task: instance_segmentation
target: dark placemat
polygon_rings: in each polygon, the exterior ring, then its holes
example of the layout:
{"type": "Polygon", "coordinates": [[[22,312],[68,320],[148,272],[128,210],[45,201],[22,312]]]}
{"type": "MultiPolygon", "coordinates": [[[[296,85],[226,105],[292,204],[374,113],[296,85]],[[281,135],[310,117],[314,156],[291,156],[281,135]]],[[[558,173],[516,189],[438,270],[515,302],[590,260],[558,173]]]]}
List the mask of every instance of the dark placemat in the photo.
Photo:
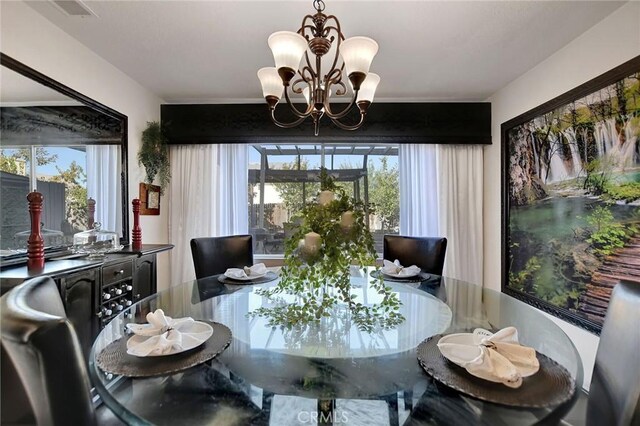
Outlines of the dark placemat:
{"type": "Polygon", "coordinates": [[[178,354],[150,357],[138,357],[127,354],[126,342],[129,336],[118,339],[111,343],[96,356],[96,365],[105,372],[130,377],[149,377],[176,373],[200,364],[213,358],[224,351],[230,343],[232,338],[231,330],[223,324],[209,321],[201,321],[213,326],[213,335],[205,342],[196,348],[178,354]]]}
{"type": "Polygon", "coordinates": [[[370,273],[371,277],[377,278],[381,274],[385,281],[404,283],[417,283],[425,281],[431,278],[433,276],[427,273],[421,272],[416,276],[405,278],[399,278],[393,277],[383,274],[380,272],[375,270],[370,273]]]}
{"type": "Polygon", "coordinates": [[[272,271],[268,271],[265,276],[252,280],[237,280],[226,277],[224,274],[219,275],[218,281],[224,284],[237,285],[250,285],[264,283],[276,280],[278,277],[278,275],[272,271]]]}
{"type": "Polygon", "coordinates": [[[542,408],[559,405],[569,400],[575,392],[575,382],[568,371],[556,362],[543,354],[536,352],[540,367],[539,371],[532,376],[523,378],[523,383],[519,388],[513,389],[499,383],[495,383],[478,378],[470,374],[463,368],[447,360],[439,351],[437,343],[443,335],[439,334],[431,337],[421,343],[417,349],[418,360],[423,369],[436,380],[449,387],[474,398],[485,401],[514,407],[531,408],[542,408]]]}

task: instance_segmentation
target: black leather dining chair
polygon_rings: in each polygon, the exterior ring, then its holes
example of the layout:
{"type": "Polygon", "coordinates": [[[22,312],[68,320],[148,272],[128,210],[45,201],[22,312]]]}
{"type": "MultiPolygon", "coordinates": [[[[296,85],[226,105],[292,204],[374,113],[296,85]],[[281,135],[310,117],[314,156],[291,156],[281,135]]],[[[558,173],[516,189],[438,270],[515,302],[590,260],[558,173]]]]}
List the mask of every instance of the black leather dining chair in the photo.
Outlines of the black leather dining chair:
{"type": "Polygon", "coordinates": [[[73,326],[66,317],[63,305],[55,282],[50,277],[39,277],[30,280],[16,287],[0,298],[2,329],[1,333],[3,350],[7,352],[26,391],[37,424],[46,425],[96,425],[96,413],[90,396],[90,383],[81,348],[73,326]]]}
{"type": "Polygon", "coordinates": [[[414,237],[394,235],[384,235],[383,240],[383,258],[392,262],[398,259],[402,265],[406,266],[415,265],[421,268],[426,273],[437,275],[442,275],[444,264],[447,245],[447,239],[442,237],[414,237]]]}
{"type": "MultiPolygon", "coordinates": [[[[383,258],[392,262],[397,259],[404,266],[416,265],[425,273],[441,276],[443,272],[445,258],[447,245],[447,239],[442,237],[415,237],[395,235],[383,235],[383,258]]],[[[397,424],[397,421],[393,421],[397,418],[397,398],[392,395],[386,397],[389,407],[389,413],[392,420],[392,424],[397,424]]],[[[413,390],[406,390],[403,392],[404,396],[405,409],[413,409],[413,390]]],[[[435,283],[439,283],[439,280],[434,280],[435,283]]]]}
{"type": "Polygon", "coordinates": [[[240,268],[253,265],[253,248],[251,235],[236,235],[232,236],[214,237],[193,238],[190,243],[196,276],[197,279],[224,273],[229,268],[240,268]]]}
{"type": "MultiPolygon", "coordinates": [[[[219,293],[223,291],[217,282],[207,282],[204,278],[224,273],[229,268],[240,268],[253,265],[253,244],[251,235],[236,235],[232,236],[194,238],[190,243],[198,286],[202,293],[219,293]]],[[[263,407],[268,413],[274,395],[266,390],[263,394],[263,407]]],[[[240,378],[230,372],[231,379],[235,382],[243,382],[240,378]]]]}
{"type": "Polygon", "coordinates": [[[587,426],[608,425],[640,425],[640,328],[640,282],[620,282],[613,290],[601,333],[588,397],[586,421],[587,426]]]}

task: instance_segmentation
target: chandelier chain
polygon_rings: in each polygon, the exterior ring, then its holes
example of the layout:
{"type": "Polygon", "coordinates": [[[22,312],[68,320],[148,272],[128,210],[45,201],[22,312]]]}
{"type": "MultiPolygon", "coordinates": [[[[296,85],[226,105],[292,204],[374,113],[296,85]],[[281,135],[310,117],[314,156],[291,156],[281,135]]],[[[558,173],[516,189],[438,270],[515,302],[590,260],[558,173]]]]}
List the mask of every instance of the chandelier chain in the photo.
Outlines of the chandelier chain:
{"type": "Polygon", "coordinates": [[[325,7],[324,1],[322,0],[314,0],[313,5],[314,3],[314,8],[319,12],[320,12],[324,11],[325,7]]]}

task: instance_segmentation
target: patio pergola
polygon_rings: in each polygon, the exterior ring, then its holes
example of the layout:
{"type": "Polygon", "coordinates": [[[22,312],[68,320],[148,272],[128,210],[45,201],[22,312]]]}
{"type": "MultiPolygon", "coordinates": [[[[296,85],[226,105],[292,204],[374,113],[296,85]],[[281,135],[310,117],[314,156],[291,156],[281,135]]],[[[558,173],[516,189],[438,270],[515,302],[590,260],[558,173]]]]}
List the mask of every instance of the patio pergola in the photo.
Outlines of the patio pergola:
{"type": "MultiPolygon", "coordinates": [[[[301,169],[302,157],[318,155],[321,159],[321,167],[325,167],[330,171],[330,175],[338,182],[352,182],[354,187],[354,199],[363,200],[366,206],[369,202],[367,162],[370,156],[398,156],[398,147],[394,146],[370,144],[366,145],[321,144],[317,145],[252,145],[261,155],[261,169],[249,169],[249,184],[260,184],[260,197],[257,228],[264,228],[264,204],[265,184],[270,183],[302,183],[302,199],[306,200],[306,183],[319,182],[320,169],[301,169]],[[292,156],[297,157],[297,169],[273,169],[269,167],[269,157],[292,156]],[[340,168],[336,169],[334,161],[337,156],[362,156],[361,168],[340,168]],[[360,181],[363,181],[363,194],[360,194],[360,181]]],[[[367,210],[366,217],[368,223],[369,215],[367,210]]]]}

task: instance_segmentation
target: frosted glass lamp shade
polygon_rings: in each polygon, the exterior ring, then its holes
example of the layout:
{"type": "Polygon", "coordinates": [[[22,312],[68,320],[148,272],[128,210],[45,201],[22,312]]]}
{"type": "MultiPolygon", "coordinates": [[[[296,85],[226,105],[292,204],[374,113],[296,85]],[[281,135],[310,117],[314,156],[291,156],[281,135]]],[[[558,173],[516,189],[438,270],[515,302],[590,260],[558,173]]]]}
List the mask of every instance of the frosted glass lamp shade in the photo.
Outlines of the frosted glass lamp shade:
{"type": "Polygon", "coordinates": [[[303,55],[307,48],[307,40],[301,35],[297,33],[288,31],[280,31],[272,34],[268,39],[268,44],[272,51],[275,61],[275,66],[276,70],[283,68],[288,68],[297,71],[303,55]]]}
{"type": "Polygon", "coordinates": [[[380,77],[374,73],[368,73],[367,76],[361,86],[359,91],[357,101],[365,101],[372,102],[378,85],[380,81],[380,77]]]}
{"type": "Polygon", "coordinates": [[[349,38],[343,41],[340,46],[340,53],[345,64],[348,77],[351,73],[356,72],[367,74],[374,57],[377,53],[379,44],[370,38],[360,36],[349,38]]]}
{"type": "Polygon", "coordinates": [[[264,97],[273,96],[279,99],[282,97],[284,87],[281,78],[278,73],[276,68],[272,67],[265,67],[258,70],[257,74],[262,86],[263,94],[264,97]]]}

